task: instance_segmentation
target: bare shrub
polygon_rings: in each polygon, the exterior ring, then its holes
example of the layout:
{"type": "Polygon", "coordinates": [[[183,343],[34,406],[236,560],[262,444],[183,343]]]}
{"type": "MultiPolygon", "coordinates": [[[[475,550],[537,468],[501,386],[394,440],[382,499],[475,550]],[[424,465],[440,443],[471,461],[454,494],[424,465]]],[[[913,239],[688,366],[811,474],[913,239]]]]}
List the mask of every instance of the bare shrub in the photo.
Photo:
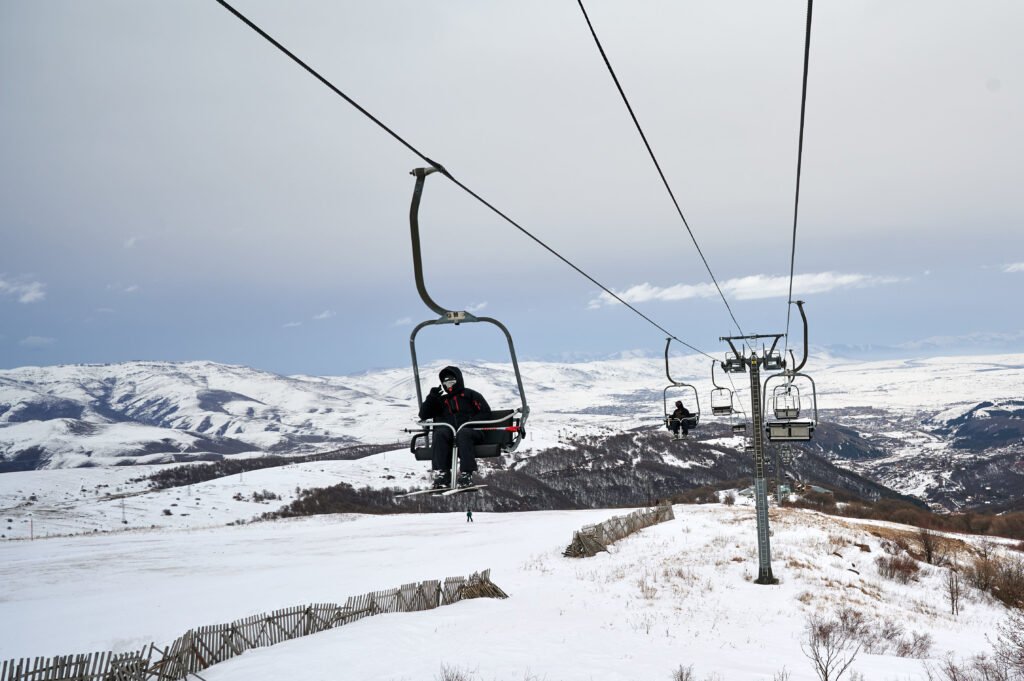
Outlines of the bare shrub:
{"type": "Polygon", "coordinates": [[[990,541],[984,541],[977,548],[977,553],[969,563],[963,569],[964,577],[970,586],[988,592],[994,586],[998,569],[996,545],[990,541]]]}
{"type": "Polygon", "coordinates": [[[861,648],[861,644],[841,624],[839,620],[827,620],[811,613],[806,620],[804,639],[801,643],[801,649],[806,657],[811,661],[819,681],[838,681],[855,659],[861,648]]]}
{"type": "Polygon", "coordinates": [[[997,560],[997,567],[995,581],[991,589],[992,595],[1005,604],[1012,607],[1024,607],[1024,560],[1017,556],[1011,556],[1004,559],[997,560]]]}
{"type": "Polygon", "coordinates": [[[775,673],[773,677],[773,681],[790,681],[791,676],[789,671],[784,666],[780,671],[775,673]]]}
{"type": "Polygon", "coordinates": [[[923,659],[929,656],[933,644],[933,640],[930,634],[926,633],[911,632],[909,638],[901,638],[896,644],[894,653],[899,657],[923,659]]]}
{"type": "Polygon", "coordinates": [[[906,584],[917,579],[917,576],[920,569],[916,561],[911,557],[904,555],[897,555],[893,556],[880,556],[876,558],[875,562],[878,567],[879,573],[882,577],[892,579],[902,584],[906,584]]]}
{"type": "Polygon", "coordinates": [[[681,664],[677,669],[672,672],[671,681],[696,681],[696,677],[692,665],[684,667],[681,664]]]}
{"type": "Polygon", "coordinates": [[[722,496],[722,503],[727,506],[731,506],[735,505],[736,501],[736,495],[734,491],[729,491],[722,496]]]}
{"type": "Polygon", "coordinates": [[[438,681],[473,681],[472,675],[458,668],[444,664],[442,664],[440,674],[434,678],[438,681]]]}
{"type": "Polygon", "coordinates": [[[645,575],[639,578],[636,583],[640,591],[641,597],[647,600],[653,600],[657,594],[658,590],[655,586],[648,581],[646,573],[645,575]]]}
{"type": "Polygon", "coordinates": [[[938,535],[927,528],[923,527],[918,530],[916,537],[917,547],[924,561],[931,565],[937,565],[942,557],[942,544],[938,535]]]}
{"type": "Polygon", "coordinates": [[[998,636],[994,646],[995,659],[1008,669],[1013,671],[1017,678],[1024,678],[1024,611],[1018,610],[1012,610],[1006,620],[998,626],[998,636]]]}
{"type": "Polygon", "coordinates": [[[1021,677],[1012,675],[1009,671],[996,660],[983,654],[975,656],[962,664],[958,663],[951,652],[936,668],[926,662],[925,667],[928,681],[1016,681],[1021,677]]]}

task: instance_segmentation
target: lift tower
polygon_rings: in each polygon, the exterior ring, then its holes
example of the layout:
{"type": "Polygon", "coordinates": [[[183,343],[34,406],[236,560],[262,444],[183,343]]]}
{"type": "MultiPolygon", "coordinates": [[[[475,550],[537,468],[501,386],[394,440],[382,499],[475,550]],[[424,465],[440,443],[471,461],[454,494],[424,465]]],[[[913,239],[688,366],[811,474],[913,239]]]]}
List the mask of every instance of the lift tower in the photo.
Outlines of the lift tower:
{"type": "Polygon", "coordinates": [[[754,453],[754,483],[759,565],[757,584],[777,584],[778,580],[773,577],[771,565],[770,534],[768,511],[767,482],[765,473],[766,465],[766,457],[764,449],[764,420],[763,416],[760,373],[762,364],[771,369],[785,369],[785,362],[775,350],[777,343],[785,334],[759,334],[755,335],[723,337],[719,339],[728,343],[733,354],[730,367],[723,361],[722,368],[726,371],[736,372],[749,368],[750,377],[752,417],[752,442],[754,453]],[[761,358],[754,349],[748,358],[734,346],[733,341],[755,341],[769,338],[773,339],[771,347],[761,358]],[[735,359],[740,359],[742,364],[736,363],[735,359]]]}

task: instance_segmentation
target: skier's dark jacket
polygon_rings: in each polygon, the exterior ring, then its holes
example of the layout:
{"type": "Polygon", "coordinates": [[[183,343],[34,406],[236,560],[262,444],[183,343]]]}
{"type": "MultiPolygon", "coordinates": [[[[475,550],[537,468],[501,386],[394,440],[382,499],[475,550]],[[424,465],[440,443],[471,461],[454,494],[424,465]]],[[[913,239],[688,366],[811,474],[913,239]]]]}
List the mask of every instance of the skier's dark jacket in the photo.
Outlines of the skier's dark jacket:
{"type": "Polygon", "coordinates": [[[419,415],[420,420],[432,419],[436,422],[444,421],[457,428],[468,421],[490,420],[491,409],[481,394],[473,390],[465,388],[461,369],[449,365],[440,371],[439,377],[442,381],[447,377],[456,377],[456,383],[451,393],[444,393],[440,387],[432,389],[420,408],[419,415]]]}

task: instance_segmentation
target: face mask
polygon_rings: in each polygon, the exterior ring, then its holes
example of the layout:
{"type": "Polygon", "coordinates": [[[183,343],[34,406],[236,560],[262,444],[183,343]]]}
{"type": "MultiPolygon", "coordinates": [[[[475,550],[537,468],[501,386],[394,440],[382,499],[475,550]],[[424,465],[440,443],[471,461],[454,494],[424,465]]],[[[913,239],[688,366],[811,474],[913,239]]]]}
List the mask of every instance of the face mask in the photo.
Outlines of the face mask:
{"type": "Polygon", "coordinates": [[[442,381],[442,385],[444,386],[445,390],[450,392],[454,387],[457,382],[457,380],[453,378],[447,378],[442,381]]]}

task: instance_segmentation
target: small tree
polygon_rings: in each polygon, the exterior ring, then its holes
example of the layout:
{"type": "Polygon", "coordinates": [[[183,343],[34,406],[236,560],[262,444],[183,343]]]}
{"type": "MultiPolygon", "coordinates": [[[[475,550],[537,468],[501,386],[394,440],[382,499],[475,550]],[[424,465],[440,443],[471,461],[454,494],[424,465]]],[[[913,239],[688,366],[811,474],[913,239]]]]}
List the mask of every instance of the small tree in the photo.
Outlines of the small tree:
{"type": "Polygon", "coordinates": [[[951,614],[956,617],[960,612],[961,588],[961,582],[959,572],[955,566],[948,570],[946,585],[946,593],[951,609],[951,614]]]}
{"type": "Polygon", "coordinates": [[[838,681],[854,661],[862,645],[854,638],[853,633],[836,621],[823,619],[814,614],[808,616],[805,628],[805,637],[801,645],[802,652],[811,662],[820,681],[838,681]]]}
{"type": "Polygon", "coordinates": [[[940,563],[943,557],[942,552],[941,540],[936,534],[927,528],[923,527],[919,529],[917,536],[918,546],[926,562],[931,565],[936,565],[940,563]]]}

